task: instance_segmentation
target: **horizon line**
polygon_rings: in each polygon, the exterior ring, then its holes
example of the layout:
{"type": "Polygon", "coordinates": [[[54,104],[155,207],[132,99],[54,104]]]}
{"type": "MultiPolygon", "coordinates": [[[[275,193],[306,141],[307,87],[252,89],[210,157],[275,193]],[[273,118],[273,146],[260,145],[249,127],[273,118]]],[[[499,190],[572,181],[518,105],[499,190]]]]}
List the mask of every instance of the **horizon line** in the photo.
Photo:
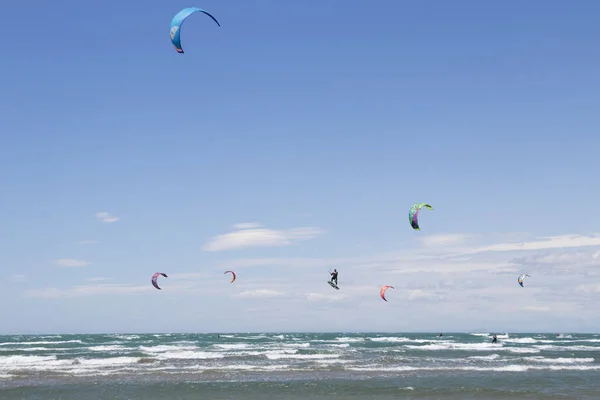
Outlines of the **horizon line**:
{"type": "Polygon", "coordinates": [[[87,333],[83,332],[77,333],[69,332],[71,333],[64,332],[60,333],[56,332],[52,333],[47,332],[43,333],[0,333],[0,336],[35,336],[58,335],[175,335],[208,335],[231,334],[432,334],[439,335],[440,333],[447,334],[464,334],[485,333],[489,334],[493,333],[500,334],[574,334],[600,334],[596,331],[583,331],[579,332],[555,331],[507,331],[503,330],[493,331],[482,330],[460,331],[446,331],[440,330],[438,331],[228,331],[194,332],[103,332],[87,333]]]}

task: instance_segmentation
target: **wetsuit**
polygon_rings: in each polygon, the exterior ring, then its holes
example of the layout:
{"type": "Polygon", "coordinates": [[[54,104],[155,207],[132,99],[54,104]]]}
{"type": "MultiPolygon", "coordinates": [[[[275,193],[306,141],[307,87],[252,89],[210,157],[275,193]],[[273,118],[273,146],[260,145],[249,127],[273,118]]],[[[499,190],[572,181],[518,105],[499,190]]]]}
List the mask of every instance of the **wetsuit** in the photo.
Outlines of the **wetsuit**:
{"type": "Polygon", "coordinates": [[[335,283],[336,287],[338,284],[338,272],[331,272],[331,282],[335,283]]]}
{"type": "Polygon", "coordinates": [[[493,337],[492,343],[497,343],[497,337],[495,334],[493,337]]]}

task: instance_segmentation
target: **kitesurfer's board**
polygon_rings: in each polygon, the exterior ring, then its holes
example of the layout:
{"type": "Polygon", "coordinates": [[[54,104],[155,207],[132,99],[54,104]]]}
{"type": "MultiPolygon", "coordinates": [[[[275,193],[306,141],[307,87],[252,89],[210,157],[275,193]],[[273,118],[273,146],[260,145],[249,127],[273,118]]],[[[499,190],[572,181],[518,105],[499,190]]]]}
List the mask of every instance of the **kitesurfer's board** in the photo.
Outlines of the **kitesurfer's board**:
{"type": "Polygon", "coordinates": [[[328,281],[326,282],[330,284],[330,286],[331,286],[337,290],[339,290],[339,287],[335,285],[332,281],[328,281]]]}

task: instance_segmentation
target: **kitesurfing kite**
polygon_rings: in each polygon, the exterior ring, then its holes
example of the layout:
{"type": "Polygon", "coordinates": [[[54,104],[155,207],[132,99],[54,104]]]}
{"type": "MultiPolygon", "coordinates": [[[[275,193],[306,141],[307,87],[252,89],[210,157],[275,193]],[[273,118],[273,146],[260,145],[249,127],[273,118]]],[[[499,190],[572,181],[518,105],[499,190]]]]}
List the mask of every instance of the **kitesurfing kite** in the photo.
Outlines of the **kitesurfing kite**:
{"type": "Polygon", "coordinates": [[[385,292],[390,288],[394,289],[394,287],[393,286],[385,285],[380,290],[380,295],[383,300],[387,302],[387,299],[385,297],[385,292]]]}
{"type": "Polygon", "coordinates": [[[196,7],[189,7],[191,8],[186,8],[177,13],[173,18],[170,25],[170,38],[178,53],[184,53],[182,48],[180,36],[181,26],[187,17],[194,13],[199,12],[206,14],[220,26],[219,22],[209,13],[206,11],[196,7]]]}
{"type": "Polygon", "coordinates": [[[525,274],[521,274],[518,279],[518,283],[519,283],[521,287],[524,287],[523,282],[525,278],[526,277],[530,277],[529,275],[524,273],[525,274]]]}
{"type": "Polygon", "coordinates": [[[231,282],[229,283],[233,283],[236,279],[236,274],[232,271],[225,271],[224,274],[231,273],[233,277],[232,278],[231,282]]]}
{"type": "Polygon", "coordinates": [[[159,276],[161,275],[166,278],[167,277],[168,277],[165,273],[157,272],[153,274],[152,279],[152,283],[155,288],[159,290],[162,290],[158,285],[157,281],[159,276]]]}
{"type": "Polygon", "coordinates": [[[433,210],[432,206],[428,204],[424,203],[417,203],[419,204],[415,204],[410,208],[409,215],[409,221],[411,225],[414,230],[420,230],[419,224],[418,221],[418,215],[421,209],[421,208],[425,207],[431,210],[433,210]]]}

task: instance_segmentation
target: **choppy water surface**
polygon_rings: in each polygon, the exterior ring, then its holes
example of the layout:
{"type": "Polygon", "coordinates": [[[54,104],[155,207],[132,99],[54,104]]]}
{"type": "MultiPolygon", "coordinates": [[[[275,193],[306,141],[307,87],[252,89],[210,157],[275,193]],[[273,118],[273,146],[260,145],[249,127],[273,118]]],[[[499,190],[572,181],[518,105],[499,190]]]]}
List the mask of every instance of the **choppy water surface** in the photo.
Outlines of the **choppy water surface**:
{"type": "Polygon", "coordinates": [[[0,336],[0,398],[5,399],[235,399],[313,399],[339,398],[350,399],[468,399],[507,398],[540,399],[600,399],[600,335],[573,334],[560,336],[545,334],[498,335],[499,344],[492,344],[488,333],[448,334],[440,337],[435,334],[348,334],[342,333],[250,334],[173,334],[0,336]]]}

